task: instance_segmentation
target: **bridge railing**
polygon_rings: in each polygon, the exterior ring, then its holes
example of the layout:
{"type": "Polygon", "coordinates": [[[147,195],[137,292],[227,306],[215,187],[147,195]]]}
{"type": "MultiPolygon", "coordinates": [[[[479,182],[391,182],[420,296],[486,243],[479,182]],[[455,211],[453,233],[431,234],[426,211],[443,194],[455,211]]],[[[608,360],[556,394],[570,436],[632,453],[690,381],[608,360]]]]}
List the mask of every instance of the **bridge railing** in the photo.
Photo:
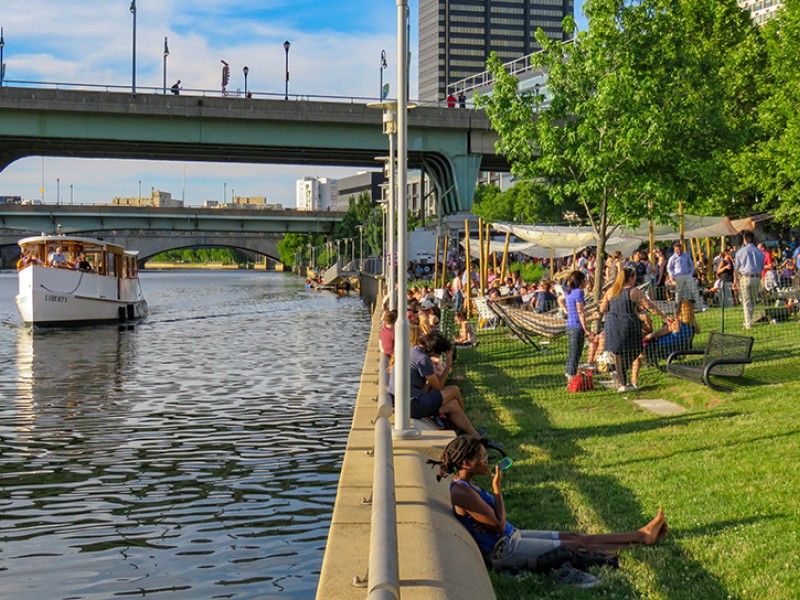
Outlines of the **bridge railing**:
{"type": "Polygon", "coordinates": [[[389,418],[393,412],[387,388],[387,356],[381,352],[379,379],[378,411],[375,424],[372,502],[368,578],[368,600],[395,600],[400,597],[398,546],[397,541],[396,504],[393,447],[391,428],[389,418]]]}
{"type": "MultiPolygon", "coordinates": [[[[296,101],[323,101],[356,104],[366,104],[381,101],[376,97],[288,93],[288,98],[284,92],[265,92],[248,90],[247,95],[240,89],[222,91],[221,89],[181,88],[179,95],[226,98],[283,100],[296,101]]],[[[18,80],[3,79],[3,86],[10,87],[104,92],[111,93],[131,94],[131,87],[127,85],[98,84],[65,82],[18,80]]],[[[169,87],[164,94],[163,87],[141,86],[136,86],[136,94],[165,95],[169,96],[173,95],[169,87]]],[[[446,101],[434,101],[412,100],[416,106],[425,106],[442,107],[446,106],[446,101]]]]}

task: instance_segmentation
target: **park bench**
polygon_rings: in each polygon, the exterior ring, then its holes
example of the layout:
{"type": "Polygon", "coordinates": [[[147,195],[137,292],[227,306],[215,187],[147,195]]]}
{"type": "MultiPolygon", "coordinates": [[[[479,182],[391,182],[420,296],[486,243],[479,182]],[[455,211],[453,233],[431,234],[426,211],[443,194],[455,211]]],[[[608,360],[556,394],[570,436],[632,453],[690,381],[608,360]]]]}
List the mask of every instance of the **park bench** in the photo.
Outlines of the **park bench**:
{"type": "Polygon", "coordinates": [[[704,350],[681,350],[671,353],[667,358],[665,369],[667,373],[680,378],[702,384],[717,391],[729,391],[730,388],[712,382],[710,377],[738,377],[742,375],[744,370],[744,365],[752,363],[751,355],[754,338],[749,336],[736,335],[719,332],[710,332],[708,341],[704,350]],[[685,356],[699,356],[699,360],[682,361],[685,356]]]}

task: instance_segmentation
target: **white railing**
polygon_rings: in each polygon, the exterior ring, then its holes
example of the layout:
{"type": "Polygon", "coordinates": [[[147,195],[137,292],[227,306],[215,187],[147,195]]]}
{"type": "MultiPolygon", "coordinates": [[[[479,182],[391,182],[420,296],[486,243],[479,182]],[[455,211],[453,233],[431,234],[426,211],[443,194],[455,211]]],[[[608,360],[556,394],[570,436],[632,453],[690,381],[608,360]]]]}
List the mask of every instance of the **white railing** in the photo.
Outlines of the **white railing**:
{"type": "Polygon", "coordinates": [[[374,454],[370,547],[368,574],[368,600],[398,600],[400,596],[396,514],[396,503],[392,436],[389,418],[393,411],[389,398],[386,379],[387,369],[387,356],[381,352],[379,380],[378,408],[374,436],[374,454]]]}

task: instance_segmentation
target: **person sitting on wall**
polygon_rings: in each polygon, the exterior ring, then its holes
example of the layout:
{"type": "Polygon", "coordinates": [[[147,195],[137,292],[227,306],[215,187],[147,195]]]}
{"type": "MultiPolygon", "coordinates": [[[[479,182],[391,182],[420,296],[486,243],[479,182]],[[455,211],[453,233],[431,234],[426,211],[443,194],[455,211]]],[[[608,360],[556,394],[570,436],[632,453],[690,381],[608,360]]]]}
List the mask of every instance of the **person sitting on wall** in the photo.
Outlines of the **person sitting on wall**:
{"type": "MultiPolygon", "coordinates": [[[[651,521],[638,530],[607,534],[586,534],[551,531],[520,530],[507,520],[501,487],[503,476],[499,466],[489,467],[486,450],[477,439],[462,434],[447,444],[439,460],[427,462],[440,466],[437,481],[454,474],[450,486],[450,499],[455,516],[469,532],[477,544],[488,565],[497,570],[520,570],[535,569],[541,556],[562,546],[575,553],[582,551],[597,552],[611,552],[642,545],[651,545],[664,539],[668,533],[666,518],[661,508],[651,521]],[[492,477],[492,493],[485,491],[472,480],[477,476],[492,477]]],[[[564,578],[558,572],[557,579],[583,587],[590,587],[598,580],[593,576],[579,571],[575,573],[568,570],[564,578]]]]}
{"type": "MultiPolygon", "coordinates": [[[[459,431],[476,438],[482,437],[466,415],[460,388],[455,385],[445,385],[452,369],[453,359],[453,346],[440,331],[436,331],[421,337],[416,345],[411,346],[409,359],[410,379],[410,418],[423,419],[427,417],[436,417],[441,414],[447,417],[459,431]],[[441,357],[442,361],[435,365],[433,357],[441,357]]],[[[394,404],[395,394],[395,380],[396,370],[393,364],[389,380],[389,392],[394,404]]]]}

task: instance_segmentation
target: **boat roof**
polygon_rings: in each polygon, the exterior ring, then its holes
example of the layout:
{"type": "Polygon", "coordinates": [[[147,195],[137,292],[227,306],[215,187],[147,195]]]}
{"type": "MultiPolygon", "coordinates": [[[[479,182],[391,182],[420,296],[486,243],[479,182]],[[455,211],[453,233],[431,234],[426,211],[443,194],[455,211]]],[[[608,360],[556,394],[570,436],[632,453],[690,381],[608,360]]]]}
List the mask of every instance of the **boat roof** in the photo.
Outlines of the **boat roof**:
{"type": "Polygon", "coordinates": [[[115,249],[119,252],[123,252],[128,255],[137,256],[140,252],[128,250],[119,245],[95,238],[66,235],[52,235],[42,234],[42,235],[23,238],[18,241],[19,246],[44,243],[46,244],[53,243],[58,244],[71,243],[83,245],[92,245],[99,246],[110,249],[115,249]]]}

